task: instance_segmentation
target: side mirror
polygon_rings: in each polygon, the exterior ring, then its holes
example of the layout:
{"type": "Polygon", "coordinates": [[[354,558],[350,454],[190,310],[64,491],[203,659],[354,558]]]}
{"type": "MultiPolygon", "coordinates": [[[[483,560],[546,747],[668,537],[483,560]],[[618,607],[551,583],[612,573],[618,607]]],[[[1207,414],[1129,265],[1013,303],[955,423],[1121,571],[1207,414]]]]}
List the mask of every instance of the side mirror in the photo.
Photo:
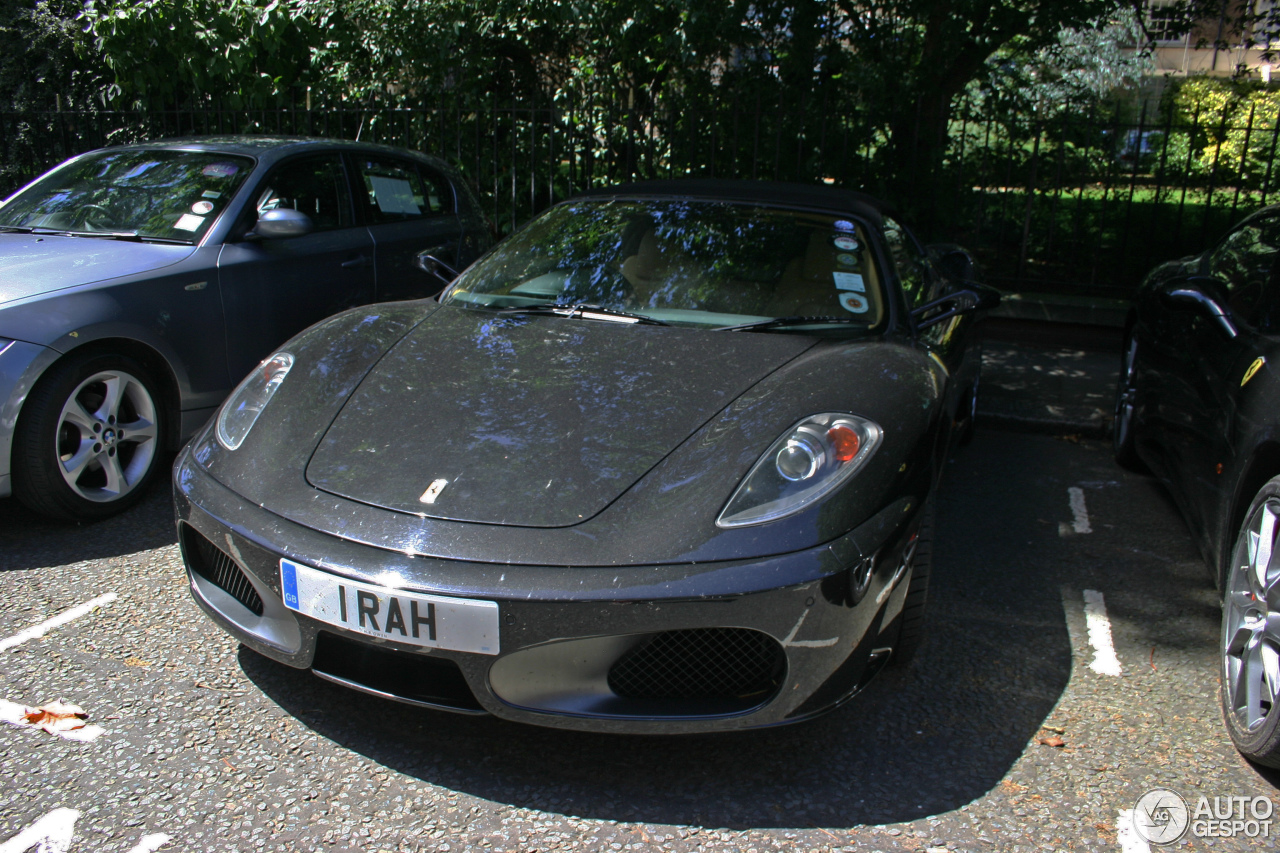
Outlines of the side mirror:
{"type": "Polygon", "coordinates": [[[261,214],[255,227],[246,237],[250,239],[276,239],[302,236],[314,230],[314,222],[304,213],[293,209],[281,208],[266,211],[261,214]]]}
{"type": "Polygon", "coordinates": [[[949,278],[959,284],[966,284],[979,278],[976,261],[968,251],[959,245],[946,243],[944,244],[933,244],[925,248],[938,268],[949,278]]]}
{"type": "Polygon", "coordinates": [[[1160,299],[1169,309],[1200,312],[1214,322],[1228,339],[1233,339],[1238,335],[1238,331],[1228,312],[1217,299],[1208,294],[1223,291],[1222,283],[1215,279],[1198,276],[1172,284],[1160,290],[1160,299]]]}
{"type": "Polygon", "coordinates": [[[438,255],[448,253],[452,255],[454,248],[452,244],[445,244],[424,250],[416,255],[414,263],[416,267],[438,278],[446,284],[450,283],[459,275],[459,271],[451,265],[440,259],[438,255]]]}

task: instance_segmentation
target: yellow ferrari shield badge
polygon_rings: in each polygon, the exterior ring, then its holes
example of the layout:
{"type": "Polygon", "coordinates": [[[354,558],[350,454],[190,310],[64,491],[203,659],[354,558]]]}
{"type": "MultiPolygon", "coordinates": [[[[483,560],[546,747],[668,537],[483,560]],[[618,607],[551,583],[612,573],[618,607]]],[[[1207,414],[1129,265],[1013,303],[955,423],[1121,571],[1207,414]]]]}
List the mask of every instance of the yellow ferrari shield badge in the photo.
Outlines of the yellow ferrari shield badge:
{"type": "Polygon", "coordinates": [[[1241,387],[1248,383],[1266,362],[1265,357],[1257,357],[1252,363],[1243,375],[1241,382],[1241,387]]]}

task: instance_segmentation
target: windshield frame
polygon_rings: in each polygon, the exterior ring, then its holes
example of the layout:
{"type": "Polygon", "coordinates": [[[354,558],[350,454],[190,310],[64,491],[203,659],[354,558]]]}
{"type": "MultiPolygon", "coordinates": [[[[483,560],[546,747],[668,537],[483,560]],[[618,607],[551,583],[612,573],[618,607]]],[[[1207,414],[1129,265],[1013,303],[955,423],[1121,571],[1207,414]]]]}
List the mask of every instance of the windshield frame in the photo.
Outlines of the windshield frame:
{"type": "MultiPolygon", "coordinates": [[[[871,216],[843,206],[818,206],[769,200],[767,190],[758,197],[735,195],[624,192],[615,194],[597,191],[563,201],[531,218],[455,280],[437,298],[441,304],[474,310],[500,311],[508,307],[466,297],[471,294],[500,293],[501,286],[489,291],[482,287],[469,287],[475,276],[485,272],[486,262],[561,210],[586,205],[605,207],[621,204],[652,206],[658,211],[671,211],[678,205],[706,205],[742,211],[744,221],[754,213],[795,215],[797,229],[834,228],[841,223],[862,245],[854,250],[860,257],[858,272],[871,268],[866,286],[873,294],[875,320],[864,325],[847,322],[858,314],[841,314],[839,309],[805,313],[816,320],[811,324],[784,324],[766,329],[776,333],[846,337],[880,336],[896,326],[901,316],[892,268],[886,265],[877,227],[871,216]],[[829,226],[803,220],[809,218],[832,220],[829,226]],[[823,323],[821,317],[835,317],[839,322],[823,323]]],[[[793,312],[758,315],[708,312],[706,321],[698,322],[672,314],[693,314],[692,310],[617,305],[593,297],[591,301],[614,310],[625,310],[673,325],[710,331],[757,321],[769,321],[787,316],[793,312]]],[[[572,298],[560,303],[545,299],[534,304],[572,306],[572,298]]],[[[570,312],[547,312],[552,316],[575,316],[570,312]]],[[[536,275],[521,280],[516,287],[540,277],[536,275]]]]}

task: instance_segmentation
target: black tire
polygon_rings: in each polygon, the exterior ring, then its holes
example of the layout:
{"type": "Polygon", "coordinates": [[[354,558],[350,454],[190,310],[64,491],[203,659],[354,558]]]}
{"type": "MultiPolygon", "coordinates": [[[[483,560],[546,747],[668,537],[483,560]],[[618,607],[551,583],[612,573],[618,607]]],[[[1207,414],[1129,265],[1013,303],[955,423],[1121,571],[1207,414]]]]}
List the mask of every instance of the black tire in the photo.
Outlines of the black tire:
{"type": "Polygon", "coordinates": [[[1223,591],[1223,613],[1220,646],[1221,670],[1220,698],[1224,719],[1233,743],[1242,755],[1259,764],[1280,768],[1280,681],[1275,664],[1280,660],[1280,632],[1268,618],[1271,612],[1280,613],[1280,554],[1274,554],[1280,526],[1280,476],[1265,483],[1251,503],[1232,550],[1223,591]]]}
{"type": "Polygon", "coordinates": [[[14,435],[12,472],[15,496],[34,511],[57,519],[91,521],[117,514],[140,500],[160,466],[167,414],[154,379],[144,366],[126,356],[105,354],[72,355],[46,372],[24,403],[14,435]]]}
{"type": "Polygon", "coordinates": [[[1118,379],[1112,432],[1114,456],[1117,463],[1123,468],[1140,473],[1146,473],[1147,469],[1138,456],[1135,448],[1134,422],[1136,403],[1136,373],[1138,342],[1131,333],[1126,339],[1122,353],[1120,374],[1118,379]]]}
{"type": "Polygon", "coordinates": [[[923,511],[912,558],[907,592],[899,619],[901,625],[897,641],[893,647],[889,665],[896,667],[906,667],[914,658],[923,640],[925,631],[925,616],[931,567],[934,524],[934,507],[931,500],[923,511]]]}

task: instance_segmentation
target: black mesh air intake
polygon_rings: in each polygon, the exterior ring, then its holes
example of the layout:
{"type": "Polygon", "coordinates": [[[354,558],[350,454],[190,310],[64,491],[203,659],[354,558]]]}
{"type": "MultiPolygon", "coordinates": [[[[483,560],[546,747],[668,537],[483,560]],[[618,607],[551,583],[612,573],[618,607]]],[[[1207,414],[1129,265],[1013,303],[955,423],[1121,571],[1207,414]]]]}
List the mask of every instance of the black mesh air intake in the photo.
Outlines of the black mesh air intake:
{"type": "Polygon", "coordinates": [[[263,612],[263,603],[257,592],[237,564],[223,551],[189,525],[184,524],[182,528],[183,551],[191,571],[226,592],[256,615],[261,616],[263,612]]]}
{"type": "Polygon", "coordinates": [[[735,628],[705,628],[663,632],[640,644],[617,661],[609,671],[609,687],[619,696],[632,699],[685,699],[689,700],[766,698],[778,689],[785,675],[785,652],[772,637],[754,630],[735,628]]]}

